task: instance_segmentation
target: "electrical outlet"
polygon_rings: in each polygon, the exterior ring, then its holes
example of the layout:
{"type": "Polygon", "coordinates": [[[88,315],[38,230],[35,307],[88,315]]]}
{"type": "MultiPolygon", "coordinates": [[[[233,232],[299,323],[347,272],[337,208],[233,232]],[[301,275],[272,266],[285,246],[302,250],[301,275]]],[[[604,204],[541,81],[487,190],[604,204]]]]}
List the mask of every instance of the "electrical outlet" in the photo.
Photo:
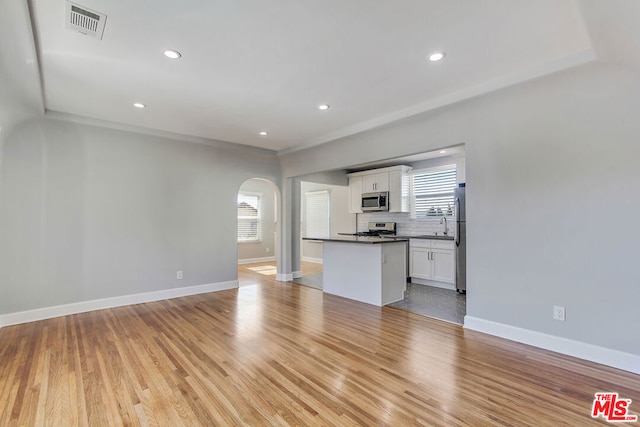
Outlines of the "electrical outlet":
{"type": "Polygon", "coordinates": [[[181,280],[183,279],[183,271],[177,271],[176,275],[176,279],[181,280]]]}
{"type": "Polygon", "coordinates": [[[565,321],[565,307],[563,306],[554,306],[553,309],[553,319],[556,320],[561,321],[565,321]]]}
{"type": "Polygon", "coordinates": [[[269,253],[270,249],[268,248],[266,248],[266,253],[269,253]]]}

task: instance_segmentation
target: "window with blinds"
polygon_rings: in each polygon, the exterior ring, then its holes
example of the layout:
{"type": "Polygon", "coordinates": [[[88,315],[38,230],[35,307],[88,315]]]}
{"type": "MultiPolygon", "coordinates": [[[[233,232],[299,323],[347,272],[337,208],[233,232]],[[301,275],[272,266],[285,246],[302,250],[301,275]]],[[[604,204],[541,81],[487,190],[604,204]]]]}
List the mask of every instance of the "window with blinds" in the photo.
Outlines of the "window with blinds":
{"type": "Polygon", "coordinates": [[[253,193],[239,192],[237,200],[237,236],[238,242],[257,242],[261,240],[261,233],[262,229],[261,218],[261,202],[262,194],[258,193],[253,193]]]}
{"type": "Polygon", "coordinates": [[[454,213],[454,189],[456,186],[456,168],[454,164],[441,167],[416,171],[411,174],[412,203],[411,212],[413,218],[437,218],[445,216],[449,217],[453,217],[454,213]]]}
{"type": "Polygon", "coordinates": [[[330,236],[330,196],[328,191],[324,190],[322,191],[305,192],[305,213],[304,217],[305,233],[305,237],[316,237],[318,238],[330,236]]]}

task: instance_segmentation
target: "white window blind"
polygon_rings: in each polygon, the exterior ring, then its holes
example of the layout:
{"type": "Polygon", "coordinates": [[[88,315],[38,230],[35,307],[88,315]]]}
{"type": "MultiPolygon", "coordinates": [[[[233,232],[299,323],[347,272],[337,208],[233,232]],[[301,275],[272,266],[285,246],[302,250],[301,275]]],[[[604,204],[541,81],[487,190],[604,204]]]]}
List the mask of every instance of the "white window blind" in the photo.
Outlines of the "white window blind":
{"type": "Polygon", "coordinates": [[[325,190],[305,193],[305,214],[304,218],[305,228],[305,237],[326,237],[330,235],[330,222],[329,218],[330,208],[330,202],[329,192],[325,190]]]}
{"type": "Polygon", "coordinates": [[[441,167],[416,171],[411,175],[412,205],[411,209],[413,218],[436,218],[444,216],[453,217],[454,199],[454,189],[456,186],[456,171],[455,164],[441,167]]]}
{"type": "Polygon", "coordinates": [[[237,200],[237,236],[238,242],[256,242],[261,240],[262,225],[261,220],[262,215],[261,208],[261,201],[262,195],[258,193],[253,193],[239,192],[237,200]]]}

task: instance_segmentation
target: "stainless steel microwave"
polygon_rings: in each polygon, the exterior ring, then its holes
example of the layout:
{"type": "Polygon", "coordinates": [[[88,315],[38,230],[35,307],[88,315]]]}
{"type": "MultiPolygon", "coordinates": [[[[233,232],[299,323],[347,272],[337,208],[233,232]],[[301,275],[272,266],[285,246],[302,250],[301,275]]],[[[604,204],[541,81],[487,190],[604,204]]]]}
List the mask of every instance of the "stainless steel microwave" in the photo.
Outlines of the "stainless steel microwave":
{"type": "Polygon", "coordinates": [[[389,211],[388,200],[388,192],[373,192],[371,193],[363,193],[361,197],[361,208],[363,212],[382,211],[389,211]]]}

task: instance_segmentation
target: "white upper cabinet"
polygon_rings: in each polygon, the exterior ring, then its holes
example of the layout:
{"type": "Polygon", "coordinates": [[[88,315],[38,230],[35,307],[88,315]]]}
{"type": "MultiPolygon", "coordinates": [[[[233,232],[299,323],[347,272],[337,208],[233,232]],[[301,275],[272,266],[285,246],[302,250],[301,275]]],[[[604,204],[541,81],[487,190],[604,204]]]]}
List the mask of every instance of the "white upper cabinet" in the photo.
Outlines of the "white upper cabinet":
{"type": "Polygon", "coordinates": [[[412,168],[408,166],[396,166],[353,173],[348,175],[349,179],[350,195],[350,213],[362,213],[361,206],[361,193],[380,192],[389,191],[389,212],[409,212],[409,172],[412,168]]]}
{"type": "Polygon", "coordinates": [[[393,170],[388,172],[389,178],[389,212],[410,212],[410,182],[408,173],[411,168],[405,166],[401,167],[407,169],[393,170]]]}
{"type": "Polygon", "coordinates": [[[364,181],[363,191],[364,193],[375,192],[380,192],[389,191],[389,172],[383,172],[381,173],[374,173],[367,175],[363,175],[363,183],[364,181]]]}

